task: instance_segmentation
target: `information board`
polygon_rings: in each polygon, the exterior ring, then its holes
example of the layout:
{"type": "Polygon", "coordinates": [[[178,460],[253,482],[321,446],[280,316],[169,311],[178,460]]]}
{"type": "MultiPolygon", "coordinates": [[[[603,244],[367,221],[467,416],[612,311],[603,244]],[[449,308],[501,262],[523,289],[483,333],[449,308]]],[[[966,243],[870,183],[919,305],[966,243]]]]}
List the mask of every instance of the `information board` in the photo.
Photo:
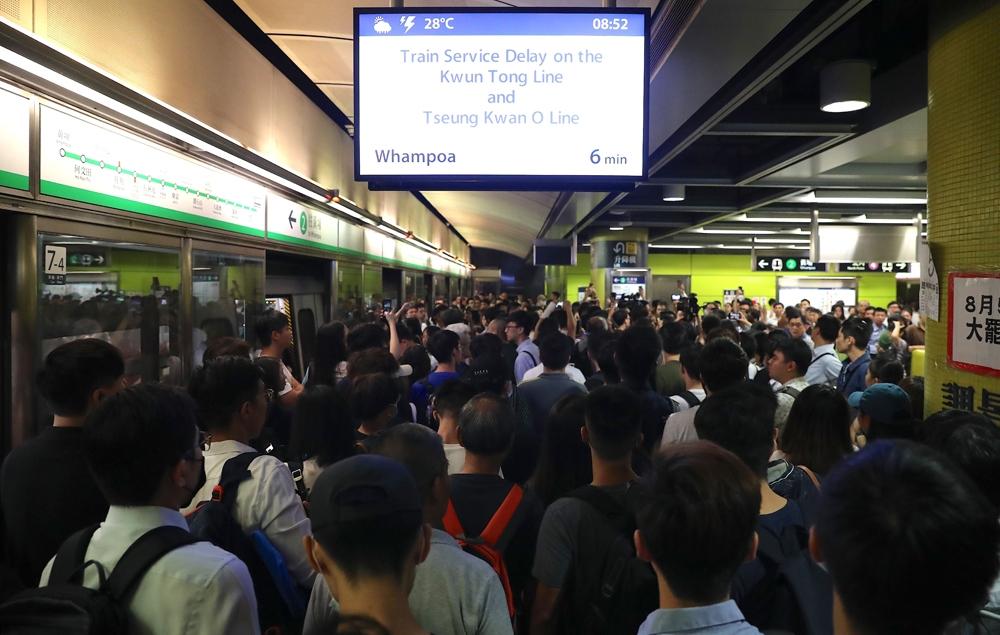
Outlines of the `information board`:
{"type": "Polygon", "coordinates": [[[441,179],[470,178],[481,180],[508,177],[613,179],[619,181],[645,177],[648,70],[646,39],[648,12],[644,9],[591,10],[399,9],[355,8],[355,118],[356,177],[360,180],[384,180],[388,177],[441,179]]]}
{"type": "Polygon", "coordinates": [[[979,374],[1000,376],[1000,274],[988,273],[950,273],[948,280],[949,287],[948,302],[948,363],[955,367],[979,374]]]}
{"type": "Polygon", "coordinates": [[[41,194],[260,237],[265,235],[265,190],[254,182],[206,165],[148,141],[81,115],[71,114],[46,106],[41,107],[41,194]]]}
{"type": "Polygon", "coordinates": [[[0,85],[0,186],[25,191],[29,189],[29,141],[30,103],[29,99],[0,85]]]}

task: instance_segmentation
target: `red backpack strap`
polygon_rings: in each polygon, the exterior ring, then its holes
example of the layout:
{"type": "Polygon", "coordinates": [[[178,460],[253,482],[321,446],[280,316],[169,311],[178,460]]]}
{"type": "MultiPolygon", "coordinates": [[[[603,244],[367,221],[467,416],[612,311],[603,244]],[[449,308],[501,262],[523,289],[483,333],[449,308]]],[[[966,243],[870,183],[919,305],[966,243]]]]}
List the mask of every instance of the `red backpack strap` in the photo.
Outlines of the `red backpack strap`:
{"type": "Polygon", "coordinates": [[[465,539],[465,532],[461,524],[451,499],[449,497],[446,510],[442,520],[444,529],[447,533],[456,538],[465,539]]]}
{"type": "Polygon", "coordinates": [[[490,520],[480,535],[481,539],[488,544],[495,547],[499,542],[505,530],[510,523],[520,504],[523,498],[523,489],[515,483],[496,512],[490,520]]]}

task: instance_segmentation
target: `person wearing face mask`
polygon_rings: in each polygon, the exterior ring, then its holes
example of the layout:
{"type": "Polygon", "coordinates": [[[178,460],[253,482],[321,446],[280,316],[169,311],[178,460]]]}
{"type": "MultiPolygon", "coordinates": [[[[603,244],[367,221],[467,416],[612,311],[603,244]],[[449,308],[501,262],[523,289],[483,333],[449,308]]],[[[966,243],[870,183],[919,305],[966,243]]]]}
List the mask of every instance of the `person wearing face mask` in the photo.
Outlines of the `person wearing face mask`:
{"type": "MultiPolygon", "coordinates": [[[[111,508],[98,528],[81,532],[84,537],[90,534],[84,554],[83,585],[94,590],[119,563],[131,558],[124,554],[134,545],[170,540],[172,548],[145,568],[129,594],[120,599],[129,613],[129,632],[138,634],[171,633],[206,635],[221,633],[259,633],[254,587],[247,566],[235,556],[207,542],[199,542],[189,534],[186,521],[177,510],[191,500],[204,480],[205,438],[198,430],[194,402],[177,389],[155,384],[134,386],[105,399],[88,418],[82,435],[85,460],[111,508]]],[[[64,582],[60,558],[53,558],[42,573],[40,587],[64,582]]]]}
{"type": "MultiPolygon", "coordinates": [[[[204,466],[207,479],[181,511],[187,516],[201,502],[211,500],[214,488],[219,483],[225,463],[230,459],[248,453],[257,453],[249,443],[260,434],[266,420],[268,404],[275,395],[265,386],[260,370],[250,360],[240,357],[221,357],[195,370],[188,388],[197,405],[200,422],[210,436],[211,443],[204,455],[204,466]]],[[[249,463],[250,477],[239,484],[232,512],[235,519],[247,535],[260,530],[281,555],[292,579],[304,589],[310,588],[315,576],[304,551],[303,538],[312,532],[289,468],[277,458],[269,455],[259,455],[249,463]]]]}
{"type": "Polygon", "coordinates": [[[30,587],[37,585],[42,569],[61,543],[78,530],[100,522],[108,512],[108,503],[86,466],[82,449],[83,426],[86,416],[103,400],[122,389],[125,366],[121,353],[109,343],[94,338],[84,338],[61,345],[48,354],[36,382],[39,392],[54,414],[51,427],[44,428],[39,435],[13,450],[4,461],[0,476],[0,535],[4,535],[2,560],[10,567],[16,578],[13,586],[30,587]]]}

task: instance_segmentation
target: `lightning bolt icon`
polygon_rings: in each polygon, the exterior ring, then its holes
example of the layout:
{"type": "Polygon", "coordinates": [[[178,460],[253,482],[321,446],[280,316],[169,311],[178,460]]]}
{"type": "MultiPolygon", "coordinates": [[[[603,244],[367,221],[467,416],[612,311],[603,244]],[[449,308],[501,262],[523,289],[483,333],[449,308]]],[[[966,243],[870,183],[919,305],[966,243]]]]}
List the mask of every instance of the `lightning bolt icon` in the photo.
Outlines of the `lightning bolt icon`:
{"type": "Polygon", "coordinates": [[[401,22],[405,27],[405,33],[407,33],[413,28],[415,21],[415,16],[406,16],[401,18],[401,22]]]}

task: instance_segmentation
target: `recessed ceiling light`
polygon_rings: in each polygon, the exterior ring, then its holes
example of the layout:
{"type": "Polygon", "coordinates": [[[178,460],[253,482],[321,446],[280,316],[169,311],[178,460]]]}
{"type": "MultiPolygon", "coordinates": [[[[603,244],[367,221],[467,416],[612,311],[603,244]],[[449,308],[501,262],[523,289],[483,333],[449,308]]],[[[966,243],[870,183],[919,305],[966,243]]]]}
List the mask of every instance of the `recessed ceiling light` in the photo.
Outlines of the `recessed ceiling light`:
{"type": "Polygon", "coordinates": [[[842,60],[828,64],[822,69],[820,77],[820,107],[824,112],[838,113],[854,111],[868,107],[871,102],[871,66],[867,61],[859,60],[842,60]]]}
{"type": "Polygon", "coordinates": [[[662,200],[666,202],[676,202],[685,200],[685,186],[683,185],[668,184],[663,186],[662,191],[662,200]]]}

